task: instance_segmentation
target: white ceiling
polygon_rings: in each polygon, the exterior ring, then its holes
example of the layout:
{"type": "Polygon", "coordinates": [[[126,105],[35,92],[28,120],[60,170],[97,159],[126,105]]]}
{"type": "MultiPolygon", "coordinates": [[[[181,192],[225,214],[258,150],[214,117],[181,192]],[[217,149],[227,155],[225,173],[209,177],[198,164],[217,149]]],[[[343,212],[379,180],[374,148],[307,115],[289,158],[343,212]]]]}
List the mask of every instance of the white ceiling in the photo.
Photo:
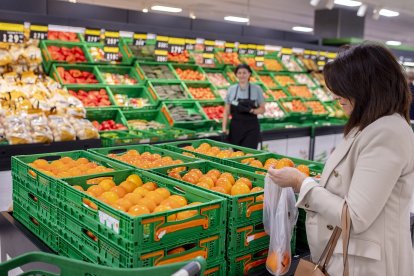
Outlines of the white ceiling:
{"type": "MultiPolygon", "coordinates": [[[[292,27],[298,25],[312,27],[314,19],[314,9],[323,9],[329,0],[321,0],[317,7],[310,6],[310,0],[290,0],[286,1],[272,0],[174,0],[78,0],[79,3],[86,3],[135,10],[141,10],[146,7],[156,4],[183,8],[183,11],[176,15],[183,16],[189,16],[191,11],[199,18],[222,21],[224,16],[228,15],[241,16],[248,16],[250,19],[250,25],[290,31],[292,27]]],[[[382,41],[391,40],[397,40],[401,41],[405,44],[414,45],[414,0],[358,0],[368,4],[368,7],[365,26],[365,39],[382,41]],[[372,13],[375,7],[392,9],[400,12],[400,16],[391,18],[381,16],[377,21],[372,18],[372,13]]],[[[354,8],[355,12],[358,8],[354,8]]]]}

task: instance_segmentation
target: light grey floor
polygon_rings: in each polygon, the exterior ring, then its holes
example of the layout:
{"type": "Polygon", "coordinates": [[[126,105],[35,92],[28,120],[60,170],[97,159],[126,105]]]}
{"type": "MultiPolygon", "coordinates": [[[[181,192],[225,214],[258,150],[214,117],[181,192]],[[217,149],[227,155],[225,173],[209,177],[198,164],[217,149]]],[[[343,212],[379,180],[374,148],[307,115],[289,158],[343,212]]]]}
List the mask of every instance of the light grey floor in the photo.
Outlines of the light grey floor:
{"type": "Polygon", "coordinates": [[[11,171],[0,171],[0,211],[4,211],[8,209],[12,201],[12,184],[11,171]]]}

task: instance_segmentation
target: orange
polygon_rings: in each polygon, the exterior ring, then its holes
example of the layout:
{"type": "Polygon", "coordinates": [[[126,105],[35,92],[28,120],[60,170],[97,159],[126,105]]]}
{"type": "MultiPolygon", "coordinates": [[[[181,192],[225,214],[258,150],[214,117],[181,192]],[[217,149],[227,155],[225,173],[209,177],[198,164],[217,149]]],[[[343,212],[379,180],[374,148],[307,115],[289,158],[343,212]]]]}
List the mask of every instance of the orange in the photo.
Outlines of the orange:
{"type": "Polygon", "coordinates": [[[102,193],[100,197],[106,200],[108,204],[112,204],[116,202],[119,198],[118,194],[117,194],[113,192],[108,191],[103,193],[102,193]]]}
{"type": "Polygon", "coordinates": [[[84,191],[83,187],[82,187],[78,185],[73,185],[75,186],[71,186],[75,189],[83,192],[84,191]]]}
{"type": "Polygon", "coordinates": [[[123,198],[127,193],[127,191],[121,186],[116,186],[112,188],[111,187],[110,191],[115,193],[120,197],[118,198],[123,198]]]}
{"type": "Polygon", "coordinates": [[[119,186],[125,189],[126,193],[129,193],[134,191],[137,187],[133,182],[127,180],[122,182],[121,182],[119,186]]]}
{"type": "Polygon", "coordinates": [[[129,214],[132,216],[137,216],[146,214],[150,214],[151,213],[149,209],[146,206],[137,204],[137,205],[132,206],[128,211],[128,215],[129,214]]]}
{"type": "MultiPolygon", "coordinates": [[[[161,205],[157,206],[154,210],[153,213],[165,212],[166,211],[172,210],[172,208],[170,206],[166,205],[161,205]]],[[[176,219],[176,214],[173,214],[167,217],[167,221],[175,221],[176,219]]]]}
{"type": "Polygon", "coordinates": [[[310,170],[308,166],[304,165],[299,165],[298,164],[297,169],[303,173],[308,176],[310,175],[310,170]]]}
{"type": "Polygon", "coordinates": [[[252,161],[256,159],[253,158],[248,158],[241,160],[241,163],[246,164],[248,164],[252,161]]]}
{"type": "Polygon", "coordinates": [[[256,202],[262,202],[264,199],[264,195],[263,194],[256,197],[256,202]]]}
{"type": "Polygon", "coordinates": [[[223,173],[222,173],[220,177],[219,176],[219,180],[221,178],[227,178],[233,186],[235,184],[235,180],[232,174],[231,174],[227,172],[223,173]]]}
{"type": "Polygon", "coordinates": [[[150,191],[145,197],[145,198],[149,198],[150,199],[156,203],[156,205],[159,205],[164,199],[162,195],[154,191],[150,191]]]}
{"type": "Polygon", "coordinates": [[[218,186],[222,184],[223,183],[228,184],[232,186],[232,184],[230,180],[226,177],[221,177],[216,181],[215,186],[218,186]]]}
{"type": "Polygon", "coordinates": [[[213,191],[215,191],[221,193],[227,194],[226,189],[224,187],[220,186],[215,186],[210,189],[213,191]]]}
{"type": "Polygon", "coordinates": [[[250,190],[252,187],[252,183],[249,179],[244,177],[240,177],[235,183],[235,184],[242,183],[246,184],[249,188],[250,190]]]}
{"type": "Polygon", "coordinates": [[[139,156],[139,152],[138,151],[133,149],[134,150],[129,150],[124,154],[130,155],[139,156]]]}
{"type": "Polygon", "coordinates": [[[136,185],[136,187],[134,188],[141,186],[143,184],[142,180],[139,176],[135,174],[131,174],[131,175],[127,177],[126,181],[130,181],[136,185]]]}
{"type": "Polygon", "coordinates": [[[76,163],[80,165],[85,164],[86,164],[90,163],[88,159],[84,158],[80,158],[76,160],[76,163]]]}
{"type": "Polygon", "coordinates": [[[220,171],[216,169],[211,169],[213,170],[208,171],[206,175],[208,176],[213,175],[217,176],[215,177],[218,178],[219,178],[221,174],[221,173],[220,171]]]}
{"type": "Polygon", "coordinates": [[[131,201],[125,198],[121,198],[117,200],[115,204],[117,204],[125,208],[126,211],[125,212],[131,207],[134,205],[131,201]]]}
{"type": "Polygon", "coordinates": [[[171,255],[178,254],[184,252],[185,252],[185,248],[181,246],[182,247],[179,247],[172,249],[168,251],[167,250],[167,255],[171,255]]]}
{"type": "Polygon", "coordinates": [[[173,195],[168,198],[174,200],[179,203],[181,207],[183,207],[187,205],[187,201],[185,197],[177,195],[173,195]]]}
{"type": "Polygon", "coordinates": [[[101,186],[97,185],[92,185],[94,186],[91,186],[87,189],[87,193],[88,192],[92,193],[95,197],[98,197],[104,193],[105,191],[101,186]]]}
{"type": "Polygon", "coordinates": [[[142,187],[140,187],[136,188],[133,192],[134,194],[138,194],[142,197],[145,197],[146,195],[149,191],[146,189],[142,187]]]}
{"type": "Polygon", "coordinates": [[[178,202],[172,199],[168,198],[169,199],[166,199],[159,204],[161,205],[168,206],[172,208],[173,209],[174,209],[182,207],[178,202]]]}
{"type": "Polygon", "coordinates": [[[206,175],[207,176],[201,176],[198,181],[199,184],[201,182],[209,184],[210,188],[214,186],[215,182],[214,181],[211,177],[206,175]]]}
{"type": "Polygon", "coordinates": [[[259,192],[259,191],[263,191],[263,188],[261,187],[253,187],[255,188],[251,189],[250,193],[259,192]]]}
{"type": "Polygon", "coordinates": [[[291,261],[290,256],[291,255],[286,252],[284,252],[281,257],[276,252],[270,251],[266,261],[266,267],[271,271],[274,273],[279,273],[277,274],[281,275],[285,274],[288,270],[290,266],[291,261]]]}
{"type": "Polygon", "coordinates": [[[263,163],[262,165],[261,161],[257,160],[254,160],[250,162],[249,165],[253,167],[262,168],[263,168],[263,163]]]}
{"type": "Polygon", "coordinates": [[[168,173],[168,176],[173,178],[181,180],[181,177],[179,173],[180,172],[172,171],[168,173]]]}
{"type": "Polygon", "coordinates": [[[194,151],[195,150],[193,146],[186,146],[182,148],[185,150],[194,151]]]}
{"type": "Polygon", "coordinates": [[[232,153],[231,156],[232,157],[240,157],[244,156],[244,153],[241,151],[236,151],[232,153]]]}
{"type": "Polygon", "coordinates": [[[245,184],[244,183],[240,183],[238,184],[233,186],[231,190],[231,195],[237,195],[248,194],[250,191],[249,187],[245,184]]]}
{"type": "Polygon", "coordinates": [[[208,183],[202,182],[200,182],[196,184],[196,186],[204,188],[210,190],[212,188],[208,183]]]}
{"type": "Polygon", "coordinates": [[[109,191],[112,187],[116,186],[116,185],[112,179],[105,179],[98,183],[100,184],[97,184],[105,190],[105,191],[109,191]]]}
{"type": "Polygon", "coordinates": [[[146,206],[150,211],[151,212],[155,209],[157,205],[152,199],[146,197],[141,199],[140,199],[138,204],[146,206]]]}
{"type": "Polygon", "coordinates": [[[45,168],[49,166],[49,165],[48,161],[47,161],[43,159],[38,159],[36,160],[32,163],[36,164],[37,167],[41,168],[45,168]]]}
{"type": "Polygon", "coordinates": [[[134,205],[139,203],[137,202],[143,197],[140,194],[136,193],[129,193],[127,194],[122,198],[128,200],[134,205]]]}
{"type": "Polygon", "coordinates": [[[171,194],[168,189],[164,188],[159,188],[154,191],[158,193],[165,199],[167,199],[171,194]]]}
{"type": "Polygon", "coordinates": [[[197,210],[187,210],[189,211],[184,211],[177,213],[177,217],[176,220],[182,220],[190,218],[195,216],[199,213],[198,212],[197,210]]]}
{"type": "Polygon", "coordinates": [[[287,158],[283,158],[279,160],[275,166],[276,169],[280,169],[286,167],[294,167],[294,163],[289,159],[287,158]]]}
{"type": "Polygon", "coordinates": [[[226,192],[224,193],[229,194],[230,194],[232,187],[232,185],[227,181],[223,181],[219,183],[218,184],[217,182],[215,187],[222,187],[224,188],[226,192]]]}
{"type": "Polygon", "coordinates": [[[127,212],[128,209],[124,206],[117,203],[113,203],[115,204],[111,204],[111,205],[114,209],[119,210],[125,212],[127,212]]]}
{"type": "Polygon", "coordinates": [[[158,185],[156,183],[152,182],[148,182],[144,184],[143,183],[142,187],[150,191],[153,191],[158,188],[158,185]]]}
{"type": "Polygon", "coordinates": [[[203,176],[203,172],[202,174],[201,170],[197,169],[192,169],[191,168],[190,173],[194,173],[198,175],[198,177],[199,177],[203,176]]]}
{"type": "Polygon", "coordinates": [[[194,176],[186,174],[186,175],[183,176],[182,180],[186,181],[187,182],[192,184],[196,184],[197,183],[197,179],[195,178],[194,177],[194,176]]]}
{"type": "Polygon", "coordinates": [[[274,158],[270,158],[266,160],[265,163],[266,164],[273,164],[273,165],[277,164],[278,160],[274,158]]]}

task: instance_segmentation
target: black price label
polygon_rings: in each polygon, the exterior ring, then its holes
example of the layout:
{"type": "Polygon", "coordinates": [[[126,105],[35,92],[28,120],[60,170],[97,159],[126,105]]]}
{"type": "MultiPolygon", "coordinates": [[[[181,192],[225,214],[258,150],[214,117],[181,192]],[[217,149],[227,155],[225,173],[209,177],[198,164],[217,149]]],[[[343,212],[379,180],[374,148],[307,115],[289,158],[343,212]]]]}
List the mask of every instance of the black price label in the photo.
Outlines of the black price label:
{"type": "Polygon", "coordinates": [[[155,48],[159,50],[164,50],[168,51],[169,47],[168,44],[169,38],[165,36],[157,36],[156,41],[156,46],[155,48]]]}
{"type": "Polygon", "coordinates": [[[203,64],[208,65],[213,65],[214,63],[214,54],[210,53],[204,53],[203,56],[203,64]]]}
{"type": "Polygon", "coordinates": [[[205,40],[204,43],[204,53],[214,53],[215,43],[215,41],[205,40]]]}
{"type": "Polygon", "coordinates": [[[245,55],[247,52],[247,48],[240,48],[239,46],[238,53],[241,55],[245,55]]]}
{"type": "Polygon", "coordinates": [[[10,43],[23,43],[24,41],[24,35],[22,32],[6,31],[1,31],[0,29],[0,36],[1,42],[10,43]]]}
{"type": "Polygon", "coordinates": [[[264,57],[256,56],[255,59],[256,62],[255,63],[257,67],[263,67],[264,65],[264,57]]]}
{"type": "Polygon", "coordinates": [[[146,45],[147,35],[148,34],[134,34],[133,39],[133,45],[138,46],[144,46],[146,45]]]}
{"type": "Polygon", "coordinates": [[[168,52],[169,51],[159,49],[155,50],[154,55],[155,53],[155,60],[158,62],[167,62],[168,60],[168,52]]]}
{"type": "Polygon", "coordinates": [[[105,34],[104,44],[108,46],[118,46],[119,44],[119,32],[110,31],[106,31],[105,34]]]}
{"type": "Polygon", "coordinates": [[[233,53],[235,45],[233,44],[235,43],[225,43],[225,45],[224,52],[227,53],[233,53]]]}
{"type": "Polygon", "coordinates": [[[168,51],[171,53],[177,53],[179,54],[184,52],[185,50],[185,39],[177,38],[170,38],[169,41],[169,47],[168,51]]]}
{"type": "Polygon", "coordinates": [[[193,51],[195,47],[195,44],[186,43],[185,48],[185,49],[189,51],[193,51]]]}
{"type": "Polygon", "coordinates": [[[156,55],[155,58],[156,61],[159,62],[166,62],[168,61],[168,57],[164,55],[156,55]]]}
{"type": "Polygon", "coordinates": [[[118,61],[119,59],[119,48],[117,47],[105,46],[104,49],[104,57],[106,60],[113,61],[118,61]]]}
{"type": "Polygon", "coordinates": [[[31,25],[30,28],[30,36],[28,36],[32,39],[42,40],[46,40],[48,36],[48,26],[36,25],[31,25]]]}
{"type": "Polygon", "coordinates": [[[258,44],[257,48],[256,55],[260,57],[263,57],[265,54],[264,46],[259,46],[258,44]]]}
{"type": "Polygon", "coordinates": [[[86,29],[85,32],[84,37],[85,35],[85,41],[88,43],[97,43],[101,41],[101,30],[95,29],[86,29]]]}

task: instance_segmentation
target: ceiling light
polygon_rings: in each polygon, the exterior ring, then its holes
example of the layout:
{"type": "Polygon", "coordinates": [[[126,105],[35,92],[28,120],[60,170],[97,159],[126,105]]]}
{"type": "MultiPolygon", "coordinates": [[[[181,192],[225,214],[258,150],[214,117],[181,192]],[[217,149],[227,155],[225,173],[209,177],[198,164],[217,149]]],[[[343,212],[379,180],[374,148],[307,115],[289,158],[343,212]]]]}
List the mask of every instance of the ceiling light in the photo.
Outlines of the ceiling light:
{"type": "Polygon", "coordinates": [[[394,11],[386,9],[382,9],[379,11],[379,15],[388,17],[392,17],[399,16],[399,12],[394,11]]]}
{"type": "Polygon", "coordinates": [[[369,5],[363,4],[359,7],[359,8],[357,12],[357,16],[362,17],[364,17],[366,13],[368,6],[369,5]]]}
{"type": "Polygon", "coordinates": [[[143,8],[142,11],[144,13],[148,13],[148,8],[143,8]]]}
{"type": "Polygon", "coordinates": [[[334,4],[334,0],[328,0],[327,5],[326,3],[326,8],[330,10],[333,9],[335,2],[334,4]]]}
{"type": "Polygon", "coordinates": [[[294,26],[292,29],[292,30],[302,32],[312,32],[313,30],[313,28],[300,26],[294,26]]]}
{"type": "Polygon", "coordinates": [[[402,43],[399,41],[395,41],[389,40],[391,41],[386,41],[386,44],[392,46],[400,46],[402,43]]]}
{"type": "Polygon", "coordinates": [[[317,6],[319,4],[320,0],[310,0],[310,5],[313,6],[317,6]]]}
{"type": "Polygon", "coordinates": [[[194,20],[196,19],[196,17],[194,13],[192,12],[191,11],[189,17],[194,20]]]}
{"type": "Polygon", "coordinates": [[[375,8],[373,11],[373,13],[372,17],[374,20],[378,20],[380,16],[379,13],[379,8],[375,8]]]}
{"type": "Polygon", "coordinates": [[[362,3],[358,1],[350,0],[334,0],[334,4],[346,6],[351,7],[356,7],[361,5],[362,3]]]}
{"type": "Polygon", "coordinates": [[[67,0],[71,3],[77,3],[77,0],[67,0]]]}
{"type": "Polygon", "coordinates": [[[242,17],[230,16],[226,16],[225,15],[224,20],[229,21],[241,23],[247,23],[249,22],[249,18],[242,17]]]}
{"type": "Polygon", "coordinates": [[[159,5],[155,5],[151,7],[151,10],[158,11],[166,12],[177,13],[182,12],[182,9],[181,8],[171,7],[163,6],[159,5]]]}
{"type": "Polygon", "coordinates": [[[414,62],[411,62],[407,61],[402,63],[404,64],[402,65],[407,66],[414,66],[414,62]]]}

